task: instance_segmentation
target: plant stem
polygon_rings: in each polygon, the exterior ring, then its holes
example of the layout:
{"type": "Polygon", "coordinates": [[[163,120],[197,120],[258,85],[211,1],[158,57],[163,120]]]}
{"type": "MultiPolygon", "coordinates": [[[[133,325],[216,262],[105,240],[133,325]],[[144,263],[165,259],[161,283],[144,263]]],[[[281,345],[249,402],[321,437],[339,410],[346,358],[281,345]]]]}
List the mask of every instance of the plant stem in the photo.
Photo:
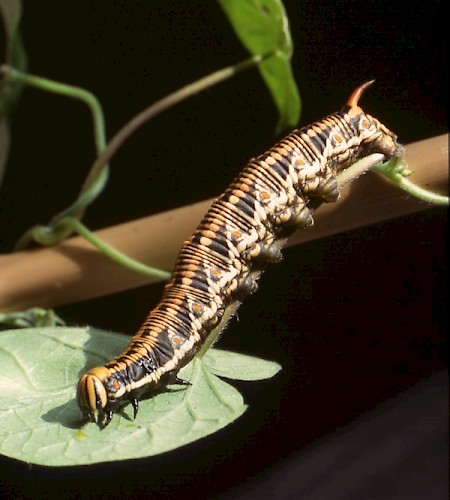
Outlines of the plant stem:
{"type": "Polygon", "coordinates": [[[105,124],[102,108],[96,96],[90,92],[82,88],[53,81],[48,79],[25,73],[6,65],[0,66],[0,73],[3,73],[9,81],[20,83],[53,93],[80,100],[84,102],[89,108],[91,112],[94,125],[94,140],[97,153],[99,155],[106,145],[105,124]]]}
{"type": "Polygon", "coordinates": [[[397,163],[392,164],[389,162],[385,164],[377,165],[374,169],[374,171],[387,178],[391,181],[398,187],[414,197],[421,199],[429,203],[437,205],[450,205],[450,197],[436,193],[423,188],[413,183],[407,179],[401,169],[399,169],[397,163]]]}
{"type": "Polygon", "coordinates": [[[235,301],[226,308],[223,316],[220,322],[212,331],[206,338],[203,343],[195,357],[201,359],[212,346],[218,339],[220,335],[224,330],[229,322],[233,317],[236,313],[242,302],[235,301]]]}
{"type": "MultiPolygon", "coordinates": [[[[79,196],[73,204],[60,213],[54,216],[48,226],[37,225],[23,234],[16,245],[16,249],[22,249],[34,240],[43,244],[53,244],[57,243],[71,234],[59,223],[62,218],[69,216],[81,218],[85,209],[97,196],[103,189],[106,184],[110,169],[106,163],[103,169],[95,176],[89,176],[84,183],[79,196]],[[54,230],[59,224],[59,231],[54,230]]],[[[106,145],[105,121],[101,106],[95,95],[88,91],[79,87],[65,84],[26,73],[3,64],[0,68],[0,73],[5,75],[10,82],[23,84],[37,88],[41,90],[80,100],[86,104],[91,112],[94,128],[94,142],[97,155],[101,154],[106,145]]]]}
{"type": "Polygon", "coordinates": [[[379,153],[375,153],[370,155],[359,160],[346,169],[338,173],[337,177],[338,183],[340,188],[355,180],[365,173],[373,168],[385,160],[385,156],[379,153]]]}
{"type": "Polygon", "coordinates": [[[255,66],[270,56],[270,54],[263,56],[254,56],[233,66],[229,66],[187,85],[146,108],[132,119],[114,135],[110,142],[105,146],[105,132],[103,115],[100,104],[94,95],[84,89],[56,82],[24,73],[7,66],[2,66],[0,70],[12,80],[30,85],[52,92],[83,100],[90,107],[93,116],[96,142],[97,158],[93,164],[85,180],[78,198],[71,206],[54,216],[48,226],[37,225],[30,229],[21,237],[16,245],[16,249],[24,249],[33,239],[42,244],[55,244],[68,237],[71,233],[69,226],[65,227],[60,221],[68,217],[82,217],[86,208],[98,195],[103,189],[107,182],[109,171],[108,162],[128,138],[142,125],[164,111],[190,97],[227,79],[242,71],[255,66]]]}
{"type": "Polygon", "coordinates": [[[254,56],[238,64],[224,68],[194,82],[185,86],[151,105],[134,117],[117,132],[109,142],[104,150],[93,164],[89,175],[94,177],[113,156],[128,138],[141,126],[162,112],[172,107],[186,99],[227,79],[244,70],[255,66],[269,56],[254,56]]]}
{"type": "Polygon", "coordinates": [[[101,251],[104,254],[117,263],[134,271],[153,278],[168,281],[171,277],[171,273],[167,271],[148,266],[134,259],[115,249],[99,238],[77,219],[68,217],[60,221],[67,227],[69,227],[80,235],[101,251]]]}
{"type": "MultiPolygon", "coordinates": [[[[29,308],[33,306],[54,307],[146,285],[158,281],[136,273],[132,273],[108,259],[104,259],[84,238],[77,236],[54,246],[0,255],[0,311],[5,312],[29,308]]],[[[286,246],[292,246],[360,227],[432,208],[429,204],[411,196],[402,196],[397,189],[389,188],[383,180],[367,175],[361,177],[355,185],[343,189],[339,203],[324,204],[314,217],[316,223],[306,231],[300,230],[293,234],[286,246]]],[[[136,260],[165,269],[172,269],[182,242],[190,236],[213,201],[209,199],[186,206],[103,229],[95,233],[99,237],[136,260]]],[[[406,157],[410,159],[410,167],[414,172],[414,182],[444,193],[448,185],[448,172],[447,135],[440,136],[406,145],[406,157]]]]}

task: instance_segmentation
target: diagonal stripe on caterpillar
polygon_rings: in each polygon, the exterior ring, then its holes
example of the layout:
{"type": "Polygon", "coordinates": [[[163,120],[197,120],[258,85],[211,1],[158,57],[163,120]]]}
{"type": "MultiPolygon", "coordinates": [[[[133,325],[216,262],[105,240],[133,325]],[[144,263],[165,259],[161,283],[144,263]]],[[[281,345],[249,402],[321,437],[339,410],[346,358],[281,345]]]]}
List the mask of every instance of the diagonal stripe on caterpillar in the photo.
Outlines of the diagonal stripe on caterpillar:
{"type": "Polygon", "coordinates": [[[255,270],[262,270],[264,266],[281,260],[281,241],[296,228],[310,226],[313,222],[309,204],[311,200],[336,201],[340,195],[335,175],[359,159],[372,153],[381,153],[388,158],[402,155],[404,149],[397,141],[396,135],[358,106],[359,98],[372,81],[363,84],[354,91],[343,109],[311,125],[293,131],[267,152],[250,161],[227,189],[213,204],[190,239],[183,244],[177,260],[171,281],[166,285],[161,301],[151,312],[124,352],[102,367],[93,368],[80,378],[77,393],[77,400],[85,418],[104,428],[112,420],[113,412],[131,402],[136,417],[139,396],[167,383],[184,383],[176,377],[180,368],[189,362],[212,329],[219,324],[227,306],[256,291],[255,270]]]}

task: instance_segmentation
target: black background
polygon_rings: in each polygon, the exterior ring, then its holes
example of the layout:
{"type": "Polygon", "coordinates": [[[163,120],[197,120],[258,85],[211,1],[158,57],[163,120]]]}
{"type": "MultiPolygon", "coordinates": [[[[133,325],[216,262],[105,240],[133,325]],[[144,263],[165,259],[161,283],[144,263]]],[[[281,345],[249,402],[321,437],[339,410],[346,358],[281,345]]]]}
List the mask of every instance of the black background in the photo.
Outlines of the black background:
{"type": "MultiPolygon", "coordinates": [[[[286,250],[285,262],[267,272],[256,295],[249,299],[220,342],[219,346],[276,360],[283,365],[283,372],[270,382],[240,385],[251,408],[238,422],[215,435],[161,457],[78,468],[32,468],[1,457],[0,482],[10,497],[80,496],[123,497],[142,495],[170,498],[238,497],[257,482],[273,480],[286,464],[307,457],[317,439],[331,450],[339,429],[382,404],[446,368],[444,335],[446,270],[445,255],[446,210],[432,209],[286,250]]],[[[89,89],[97,95],[105,110],[110,135],[146,105],[196,79],[247,57],[215,1],[54,2],[26,2],[22,27],[30,72],[89,89]]],[[[445,132],[446,55],[442,5],[438,2],[406,2],[356,1],[318,2],[285,0],[295,46],[293,65],[303,102],[301,125],[317,120],[339,108],[356,85],[375,77],[377,82],[364,97],[362,106],[396,131],[404,144],[445,132]]],[[[276,110],[256,70],[250,70],[168,111],[136,133],[114,159],[108,188],[88,211],[85,222],[95,229],[218,195],[248,159],[275,143],[276,110]]],[[[94,153],[88,112],[80,103],[27,88],[13,116],[13,145],[5,181],[0,192],[1,252],[8,252],[22,231],[37,222],[46,222],[75,198],[94,153]]],[[[71,323],[132,333],[160,296],[162,284],[62,308],[58,312],[71,323]]],[[[324,497],[320,496],[318,483],[303,498],[415,498],[413,466],[391,486],[378,480],[389,457],[377,457],[364,470],[365,479],[356,497],[351,484],[324,497]]],[[[433,483],[442,495],[447,481],[440,443],[411,458],[422,473],[422,484],[433,483]]],[[[404,453],[390,467],[391,475],[406,464],[407,442],[404,453]]],[[[435,394],[433,404],[445,404],[445,389],[435,394]]],[[[300,468],[296,480],[306,479],[300,468]]],[[[300,491],[294,480],[291,491],[300,491]]],[[[370,445],[362,454],[370,457],[370,445]]]]}

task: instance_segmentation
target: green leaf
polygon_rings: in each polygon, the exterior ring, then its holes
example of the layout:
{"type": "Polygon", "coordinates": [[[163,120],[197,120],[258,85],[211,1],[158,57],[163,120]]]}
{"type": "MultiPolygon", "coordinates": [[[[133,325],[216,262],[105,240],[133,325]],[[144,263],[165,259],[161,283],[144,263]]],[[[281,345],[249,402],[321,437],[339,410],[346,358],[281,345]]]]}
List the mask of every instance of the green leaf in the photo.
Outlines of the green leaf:
{"type": "Polygon", "coordinates": [[[281,0],[219,0],[219,3],[229,19],[239,38],[245,47],[254,55],[261,54],[261,55],[279,51],[284,53],[290,58],[292,51],[292,41],[290,36],[287,17],[281,0]]]}
{"type": "Polygon", "coordinates": [[[290,63],[293,49],[287,17],[281,0],[218,0],[243,45],[253,56],[270,56],[262,61],[259,65],[259,69],[276,105],[279,115],[278,130],[296,126],[299,120],[301,106],[301,102],[290,63]]]}
{"type": "Polygon", "coordinates": [[[210,349],[206,354],[204,358],[204,363],[210,371],[219,376],[230,378],[235,380],[252,381],[261,380],[271,378],[277,374],[281,369],[280,365],[274,362],[264,360],[250,356],[217,349],[210,349]]]}
{"type": "Polygon", "coordinates": [[[171,386],[167,391],[140,402],[139,412],[135,422],[130,417],[132,412],[127,407],[120,415],[115,415],[109,426],[102,431],[94,424],[82,422],[80,412],[75,401],[76,385],[80,375],[92,366],[100,365],[111,359],[127,345],[130,337],[88,328],[40,328],[36,329],[4,331],[0,336],[0,453],[25,462],[50,466],[78,465],[127,459],[155,455],[187,444],[217,431],[237,419],[246,409],[241,394],[233,387],[216,376],[256,380],[260,369],[260,378],[266,378],[280,370],[277,365],[250,357],[211,349],[202,360],[197,358],[180,372],[181,377],[192,382],[189,387],[171,386]]]}
{"type": "Polygon", "coordinates": [[[278,110],[279,116],[279,120],[277,124],[277,134],[288,128],[296,127],[300,118],[301,103],[291,66],[284,54],[278,54],[261,62],[259,66],[260,71],[270,92],[278,110]]]}

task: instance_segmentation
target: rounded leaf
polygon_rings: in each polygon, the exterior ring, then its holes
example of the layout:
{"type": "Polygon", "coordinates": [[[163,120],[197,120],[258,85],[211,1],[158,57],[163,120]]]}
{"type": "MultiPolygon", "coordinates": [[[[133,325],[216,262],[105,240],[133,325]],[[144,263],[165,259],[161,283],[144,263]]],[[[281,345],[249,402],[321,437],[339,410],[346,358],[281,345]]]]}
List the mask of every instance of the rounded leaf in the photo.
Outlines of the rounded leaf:
{"type": "MultiPolygon", "coordinates": [[[[155,455],[187,444],[217,431],[237,419],[246,409],[242,396],[235,388],[219,378],[215,373],[231,378],[246,371],[249,363],[256,363],[250,357],[233,354],[209,351],[203,360],[196,358],[180,372],[180,377],[191,382],[190,386],[171,386],[165,391],[140,402],[138,417],[133,421],[131,408],[126,407],[121,413],[115,414],[111,423],[103,431],[91,423],[83,422],[75,399],[77,382],[81,374],[91,367],[103,364],[123,350],[130,340],[128,336],[87,328],[46,328],[4,331],[0,336],[0,454],[30,463],[52,466],[78,465],[127,459],[155,455]],[[226,362],[236,363],[237,369],[226,370],[226,362]]],[[[268,370],[262,361],[263,379],[267,376],[268,370]]],[[[253,373],[248,380],[256,379],[253,373]]]]}

